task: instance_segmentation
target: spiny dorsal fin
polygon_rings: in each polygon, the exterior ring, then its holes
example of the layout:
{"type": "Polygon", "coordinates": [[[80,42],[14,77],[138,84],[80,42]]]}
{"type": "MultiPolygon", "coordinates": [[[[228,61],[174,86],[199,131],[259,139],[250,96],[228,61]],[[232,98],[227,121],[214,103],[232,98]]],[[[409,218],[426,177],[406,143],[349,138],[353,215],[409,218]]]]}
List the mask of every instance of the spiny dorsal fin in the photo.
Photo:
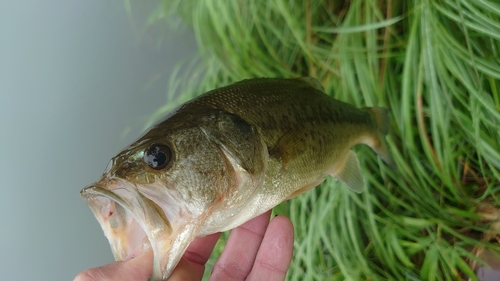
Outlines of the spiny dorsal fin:
{"type": "Polygon", "coordinates": [[[316,78],[310,77],[298,77],[300,78],[296,78],[296,79],[306,83],[307,84],[312,87],[322,92],[324,92],[324,89],[320,82],[316,78]]]}

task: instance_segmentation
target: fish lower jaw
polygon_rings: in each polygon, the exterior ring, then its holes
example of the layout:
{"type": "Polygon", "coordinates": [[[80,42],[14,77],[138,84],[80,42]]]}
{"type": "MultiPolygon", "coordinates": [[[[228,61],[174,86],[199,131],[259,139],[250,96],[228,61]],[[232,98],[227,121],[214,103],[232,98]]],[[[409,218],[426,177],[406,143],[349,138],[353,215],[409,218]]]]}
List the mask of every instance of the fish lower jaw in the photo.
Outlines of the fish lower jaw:
{"type": "Polygon", "coordinates": [[[151,248],[151,244],[145,231],[131,213],[111,199],[103,196],[96,196],[87,200],[100,224],[102,229],[110,244],[115,260],[120,261],[124,261],[129,260],[137,256],[151,248]]]}
{"type": "Polygon", "coordinates": [[[174,269],[189,244],[199,231],[199,224],[191,224],[190,209],[179,207],[178,215],[171,221],[168,217],[166,206],[157,200],[150,199],[125,182],[120,180],[114,180],[113,185],[103,186],[96,184],[83,189],[81,194],[93,212],[110,244],[115,260],[120,261],[126,261],[132,259],[152,250],[153,254],[153,272],[150,280],[165,280],[174,269]]]}
{"type": "Polygon", "coordinates": [[[119,194],[125,192],[114,192],[95,186],[83,190],[82,195],[87,202],[93,212],[110,244],[115,260],[120,261],[130,260],[152,248],[152,244],[147,234],[151,231],[142,219],[146,216],[145,211],[134,207],[129,201],[126,194],[119,194]]]}
{"type": "MultiPolygon", "coordinates": [[[[116,249],[116,252],[113,246],[112,247],[113,254],[117,253],[121,253],[120,258],[116,260],[126,261],[130,260],[146,252],[152,248],[151,243],[147,235],[143,229],[139,226],[140,227],[131,227],[128,232],[129,232],[129,237],[133,239],[128,239],[128,244],[121,247],[124,249],[116,249]]],[[[110,244],[112,245],[114,244],[110,239],[110,244]]],[[[139,224],[136,222],[133,223],[137,226],[139,224]]]]}

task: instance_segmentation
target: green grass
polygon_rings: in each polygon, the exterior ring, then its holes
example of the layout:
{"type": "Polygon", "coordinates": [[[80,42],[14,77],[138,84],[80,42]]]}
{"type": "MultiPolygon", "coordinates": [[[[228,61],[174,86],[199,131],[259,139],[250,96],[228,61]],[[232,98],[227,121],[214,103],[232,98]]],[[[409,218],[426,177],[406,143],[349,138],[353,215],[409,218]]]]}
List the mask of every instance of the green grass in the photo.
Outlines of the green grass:
{"type": "MultiPolygon", "coordinates": [[[[180,97],[169,96],[170,100],[158,114],[163,114],[177,105],[208,90],[250,77],[282,77],[313,76],[321,81],[327,93],[338,99],[360,106],[385,106],[392,112],[391,134],[388,139],[398,167],[396,171],[389,170],[368,147],[356,147],[369,187],[360,195],[329,179],[319,187],[277,207],[274,211],[290,216],[295,228],[294,258],[286,280],[461,280],[477,280],[471,267],[479,262],[475,254],[484,248],[498,250],[499,231],[497,217],[499,211],[500,163],[500,2],[493,0],[457,0],[397,1],[354,0],[350,1],[274,0],[268,1],[164,0],[162,6],[151,15],[151,24],[178,16],[194,30],[201,51],[199,57],[172,76],[170,93],[181,91],[180,97]]],[[[211,260],[211,265],[224,245],[220,242],[211,260]]]]}

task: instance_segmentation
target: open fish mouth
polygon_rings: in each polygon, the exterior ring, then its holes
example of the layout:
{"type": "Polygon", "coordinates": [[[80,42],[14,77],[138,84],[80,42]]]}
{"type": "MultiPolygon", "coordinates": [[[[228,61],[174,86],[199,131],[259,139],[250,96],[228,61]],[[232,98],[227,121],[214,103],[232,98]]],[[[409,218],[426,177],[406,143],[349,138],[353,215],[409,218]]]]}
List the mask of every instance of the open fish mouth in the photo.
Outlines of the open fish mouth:
{"type": "Polygon", "coordinates": [[[85,188],[81,191],[81,195],[88,204],[102,228],[110,244],[115,260],[120,261],[124,261],[129,260],[151,249],[153,250],[155,257],[153,267],[153,272],[159,272],[162,265],[160,260],[157,255],[170,247],[170,241],[169,237],[172,232],[171,226],[163,211],[156,203],[139,193],[136,187],[125,180],[119,179],[108,179],[103,177],[101,180],[85,188]]]}

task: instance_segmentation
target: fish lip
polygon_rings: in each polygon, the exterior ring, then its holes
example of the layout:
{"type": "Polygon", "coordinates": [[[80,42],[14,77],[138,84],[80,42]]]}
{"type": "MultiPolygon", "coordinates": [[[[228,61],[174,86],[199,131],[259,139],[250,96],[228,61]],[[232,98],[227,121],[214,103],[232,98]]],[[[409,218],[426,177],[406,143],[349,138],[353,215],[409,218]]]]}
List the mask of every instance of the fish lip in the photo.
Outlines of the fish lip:
{"type": "Polygon", "coordinates": [[[88,202],[88,200],[95,198],[97,196],[102,196],[110,199],[114,201],[123,206],[127,205],[123,199],[112,192],[96,185],[92,184],[82,189],[80,193],[83,198],[88,202]]]}
{"type": "Polygon", "coordinates": [[[163,249],[165,249],[165,241],[169,242],[168,238],[172,231],[168,221],[154,202],[141,195],[134,184],[122,179],[116,178],[109,179],[104,176],[99,181],[84,188],[80,193],[93,212],[110,244],[115,260],[120,261],[129,260],[151,249],[154,251],[153,272],[159,272],[161,267],[160,262],[160,257],[163,249]]]}

